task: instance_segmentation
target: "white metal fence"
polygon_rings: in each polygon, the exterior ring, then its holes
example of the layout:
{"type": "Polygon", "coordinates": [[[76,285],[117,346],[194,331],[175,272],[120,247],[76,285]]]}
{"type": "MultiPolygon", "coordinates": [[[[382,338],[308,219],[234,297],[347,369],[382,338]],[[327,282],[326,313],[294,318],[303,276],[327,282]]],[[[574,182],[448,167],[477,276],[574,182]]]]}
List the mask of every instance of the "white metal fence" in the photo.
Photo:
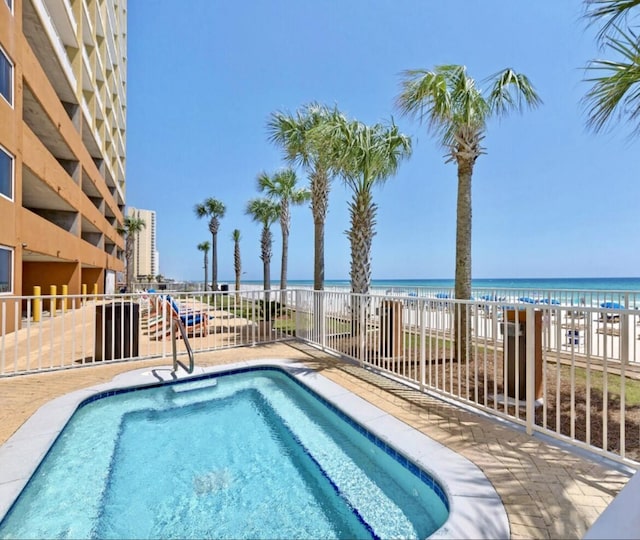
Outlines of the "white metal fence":
{"type": "MultiPolygon", "coordinates": [[[[385,294],[359,295],[337,290],[318,292],[306,289],[269,292],[272,303],[264,304],[264,291],[171,293],[172,306],[165,293],[141,293],[110,296],[24,297],[0,297],[0,377],[101,363],[171,356],[170,317],[179,315],[185,325],[194,353],[297,337],[391,375],[425,391],[429,391],[524,425],[528,433],[541,432],[631,465],[640,466],[640,310],[636,309],[637,296],[633,293],[590,292],[474,291],[474,301],[453,300],[449,291],[421,290],[405,295],[393,290],[385,294]],[[264,305],[281,306],[273,314],[275,320],[264,322],[264,305]],[[468,338],[464,346],[455,336],[455,327],[468,338]]],[[[179,344],[180,352],[187,352],[183,342],[179,344]]]]}
{"type": "MultiPolygon", "coordinates": [[[[584,304],[534,303],[509,299],[464,301],[452,299],[444,294],[401,296],[362,296],[338,292],[299,291],[297,295],[297,336],[402,379],[421,389],[439,394],[523,425],[529,433],[542,432],[634,466],[640,464],[640,311],[624,307],[622,302],[594,308],[595,303],[614,302],[602,296],[584,304]],[[454,336],[455,323],[468,336],[465,352],[454,336]]],[[[631,294],[615,298],[628,303],[631,294]]]]}
{"type": "MultiPolygon", "coordinates": [[[[170,334],[171,317],[180,317],[185,327],[193,352],[199,352],[288,339],[291,326],[287,321],[288,313],[284,310],[271,320],[264,322],[264,294],[254,290],[239,296],[217,292],[191,294],[185,293],[145,293],[109,295],[27,296],[0,297],[0,376],[76,367],[93,363],[169,357],[172,353],[170,334]]],[[[178,342],[179,353],[186,353],[184,342],[178,342]]],[[[269,297],[275,300],[275,293],[269,297]]]]}

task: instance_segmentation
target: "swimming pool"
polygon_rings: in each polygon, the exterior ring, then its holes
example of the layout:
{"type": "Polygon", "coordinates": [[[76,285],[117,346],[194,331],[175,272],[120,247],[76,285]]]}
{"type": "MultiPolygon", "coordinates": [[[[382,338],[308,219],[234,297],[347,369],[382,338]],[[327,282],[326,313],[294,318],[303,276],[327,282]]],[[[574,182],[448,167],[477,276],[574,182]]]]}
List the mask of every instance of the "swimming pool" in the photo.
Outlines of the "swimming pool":
{"type": "MultiPolygon", "coordinates": [[[[117,394],[104,399],[95,399],[108,388],[100,387],[75,397],[87,403],[80,407],[0,527],[0,536],[22,537],[264,537],[425,537],[438,529],[435,536],[458,536],[472,515],[478,517],[477,536],[504,536],[505,512],[493,489],[478,491],[477,470],[459,460],[451,460],[445,448],[308,369],[283,363],[278,371],[259,363],[248,373],[243,365],[210,372],[218,377],[117,394]],[[435,483],[428,472],[438,464],[451,470],[435,483]],[[389,440],[412,447],[413,457],[388,446],[389,440]],[[460,473],[466,473],[469,483],[464,500],[459,495],[460,473]],[[68,480],[69,470],[76,472],[76,480],[68,480]],[[86,430],[86,425],[100,425],[100,429],[86,430]],[[443,528],[448,506],[452,513],[443,528]],[[55,501],[47,511],[45,501],[55,501]]],[[[53,405],[53,409],[71,409],[70,399],[53,405]]],[[[133,382],[125,377],[115,385],[125,389],[133,382]]],[[[9,449],[15,452],[24,434],[19,434],[9,449]]],[[[45,426],[42,418],[31,427],[45,426]]]]}

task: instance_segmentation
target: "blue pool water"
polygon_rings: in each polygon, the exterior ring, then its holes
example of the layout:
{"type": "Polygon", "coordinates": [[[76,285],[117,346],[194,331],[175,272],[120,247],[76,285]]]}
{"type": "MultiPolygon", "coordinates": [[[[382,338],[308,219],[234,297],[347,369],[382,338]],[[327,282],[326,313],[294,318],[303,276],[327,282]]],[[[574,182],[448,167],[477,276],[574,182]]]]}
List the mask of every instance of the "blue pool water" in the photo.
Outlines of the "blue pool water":
{"type": "Polygon", "coordinates": [[[0,526],[0,538],[425,538],[439,528],[448,518],[447,500],[438,484],[362,428],[358,428],[285,373],[275,369],[259,369],[194,381],[122,393],[90,401],[77,411],[0,526]]]}

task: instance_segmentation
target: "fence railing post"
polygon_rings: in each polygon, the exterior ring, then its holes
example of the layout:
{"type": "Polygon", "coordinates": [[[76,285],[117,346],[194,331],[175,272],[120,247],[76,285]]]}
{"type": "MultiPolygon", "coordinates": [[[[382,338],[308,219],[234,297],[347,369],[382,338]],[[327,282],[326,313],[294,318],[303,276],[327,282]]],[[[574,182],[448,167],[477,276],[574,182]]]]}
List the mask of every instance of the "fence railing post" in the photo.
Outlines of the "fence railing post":
{"type": "Polygon", "coordinates": [[[294,333],[296,338],[300,338],[300,307],[299,296],[300,290],[296,289],[292,291],[293,297],[293,303],[295,311],[294,326],[294,333]]]}
{"type": "Polygon", "coordinates": [[[258,324],[258,314],[256,311],[256,294],[251,293],[251,298],[251,345],[255,346],[257,341],[256,334],[258,324]]]}
{"type": "Polygon", "coordinates": [[[320,325],[321,341],[322,350],[326,349],[326,341],[327,335],[326,320],[325,305],[326,307],[325,297],[326,293],[323,289],[319,297],[319,313],[318,313],[320,325]]]}
{"type": "Polygon", "coordinates": [[[366,308],[364,299],[362,295],[357,294],[359,309],[359,350],[360,364],[363,368],[366,360],[366,330],[367,332],[366,323],[366,308]]]}
{"type": "MultiPolygon", "coordinates": [[[[535,334],[536,330],[535,325],[535,311],[531,305],[526,308],[526,325],[525,329],[526,347],[526,430],[527,434],[532,435],[535,421],[535,402],[536,398],[535,393],[536,384],[535,375],[535,349],[536,343],[535,334]]],[[[515,323],[517,328],[519,323],[515,323]]]]}
{"type": "Polygon", "coordinates": [[[425,305],[423,300],[418,300],[416,304],[418,311],[418,323],[420,331],[420,387],[421,391],[424,391],[426,379],[426,335],[425,312],[425,305]]]}
{"type": "MultiPolygon", "coordinates": [[[[630,325],[630,315],[623,311],[620,316],[620,362],[624,363],[628,363],[629,359],[630,325]]],[[[630,304],[629,301],[629,294],[626,293],[624,299],[623,309],[629,309],[630,304]]]]}
{"type": "Polygon", "coordinates": [[[314,290],[312,294],[313,299],[312,312],[312,326],[313,340],[317,343],[325,350],[326,345],[326,325],[324,309],[325,302],[324,300],[325,290],[318,291],[314,290]]]}

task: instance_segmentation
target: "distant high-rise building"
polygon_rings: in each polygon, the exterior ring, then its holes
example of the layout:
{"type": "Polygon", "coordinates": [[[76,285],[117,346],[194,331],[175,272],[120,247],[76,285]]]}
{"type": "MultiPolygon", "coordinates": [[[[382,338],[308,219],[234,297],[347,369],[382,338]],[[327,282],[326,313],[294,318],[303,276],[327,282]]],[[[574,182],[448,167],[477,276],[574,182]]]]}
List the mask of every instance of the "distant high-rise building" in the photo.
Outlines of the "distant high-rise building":
{"type": "Polygon", "coordinates": [[[133,264],[133,277],[137,279],[143,279],[150,275],[154,279],[159,273],[159,269],[158,264],[159,256],[156,249],[156,215],[155,211],[127,207],[127,216],[133,216],[145,222],[145,225],[137,235],[134,243],[133,264]]]}
{"type": "MultiPolygon", "coordinates": [[[[118,230],[123,226],[125,202],[127,19],[127,0],[0,0],[0,294],[29,295],[37,285],[47,292],[50,285],[67,286],[69,294],[79,294],[84,283],[90,291],[96,283],[99,291],[124,268],[124,241],[118,230]]],[[[14,313],[6,313],[5,325],[11,330],[21,318],[14,313]]],[[[19,309],[18,302],[8,309],[19,309]]]]}

